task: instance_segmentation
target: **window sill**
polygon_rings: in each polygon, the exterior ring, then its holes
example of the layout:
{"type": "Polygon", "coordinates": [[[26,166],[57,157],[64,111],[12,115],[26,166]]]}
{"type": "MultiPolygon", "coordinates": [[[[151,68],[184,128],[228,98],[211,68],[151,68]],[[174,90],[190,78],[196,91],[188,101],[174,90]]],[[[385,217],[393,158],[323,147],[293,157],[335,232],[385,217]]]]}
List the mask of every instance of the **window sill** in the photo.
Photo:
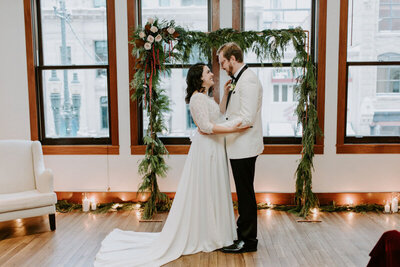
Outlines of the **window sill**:
{"type": "MultiPolygon", "coordinates": [[[[295,145],[264,145],[264,150],[262,154],[300,154],[302,147],[299,143],[295,145]]],[[[166,149],[168,150],[170,155],[178,155],[187,154],[191,145],[165,145],[166,149]]],[[[142,145],[132,145],[131,148],[131,155],[144,155],[146,146],[142,145]]],[[[323,145],[314,145],[314,154],[323,154],[324,150],[323,145]]]]}
{"type": "Polygon", "coordinates": [[[69,145],[65,146],[61,145],[42,145],[44,155],[108,155],[106,154],[113,155],[119,155],[119,145],[69,145]]]}
{"type": "Polygon", "coordinates": [[[336,145],[336,153],[339,154],[383,154],[400,153],[400,144],[342,144],[340,145],[336,145]]]}

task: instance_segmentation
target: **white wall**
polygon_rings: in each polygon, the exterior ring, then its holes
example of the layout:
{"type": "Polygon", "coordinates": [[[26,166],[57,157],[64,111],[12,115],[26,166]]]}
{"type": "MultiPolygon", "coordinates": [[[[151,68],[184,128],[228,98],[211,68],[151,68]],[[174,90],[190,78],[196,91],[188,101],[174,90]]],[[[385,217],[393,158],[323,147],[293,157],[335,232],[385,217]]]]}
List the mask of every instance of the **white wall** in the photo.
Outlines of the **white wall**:
{"type": "Polygon", "coordinates": [[[28,100],[26,59],[24,21],[23,1],[0,1],[0,62],[0,139],[30,139],[29,109],[28,100]]]}
{"type": "MultiPolygon", "coordinates": [[[[314,192],[383,192],[400,191],[400,155],[392,154],[339,155],[335,153],[336,134],[338,54],[339,12],[339,1],[328,1],[327,35],[325,126],[325,155],[316,155],[313,188],[314,192]]],[[[136,191],[140,180],[137,170],[138,162],[142,157],[130,155],[129,96],[128,49],[126,1],[118,0],[116,4],[117,64],[118,72],[118,94],[120,155],[106,155],[85,156],[65,155],[61,156],[51,155],[45,156],[46,166],[52,169],[55,175],[55,191],[106,191],[109,185],[112,191],[136,191]]],[[[0,139],[30,139],[28,95],[27,83],[23,1],[1,0],[0,5],[0,31],[1,35],[0,50],[0,119],[0,139]]],[[[257,161],[255,187],[257,192],[294,192],[294,173],[299,155],[261,155],[257,161]]],[[[171,168],[167,177],[159,181],[161,191],[176,191],[186,155],[171,155],[166,161],[171,168]]],[[[221,27],[231,27],[231,1],[221,0],[221,27]]]]}

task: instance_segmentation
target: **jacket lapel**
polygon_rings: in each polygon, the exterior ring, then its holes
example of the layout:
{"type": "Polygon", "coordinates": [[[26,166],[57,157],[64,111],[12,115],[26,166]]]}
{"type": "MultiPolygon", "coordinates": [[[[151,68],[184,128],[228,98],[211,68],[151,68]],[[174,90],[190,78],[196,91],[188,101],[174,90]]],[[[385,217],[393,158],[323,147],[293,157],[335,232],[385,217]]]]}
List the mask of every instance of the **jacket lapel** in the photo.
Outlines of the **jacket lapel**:
{"type": "Polygon", "coordinates": [[[245,65],[241,70],[238,75],[235,79],[235,87],[232,91],[231,90],[228,94],[226,106],[226,110],[227,110],[231,96],[233,95],[231,94],[234,94],[236,90],[236,86],[239,80],[243,73],[247,70],[248,66],[249,65],[245,65]]]}

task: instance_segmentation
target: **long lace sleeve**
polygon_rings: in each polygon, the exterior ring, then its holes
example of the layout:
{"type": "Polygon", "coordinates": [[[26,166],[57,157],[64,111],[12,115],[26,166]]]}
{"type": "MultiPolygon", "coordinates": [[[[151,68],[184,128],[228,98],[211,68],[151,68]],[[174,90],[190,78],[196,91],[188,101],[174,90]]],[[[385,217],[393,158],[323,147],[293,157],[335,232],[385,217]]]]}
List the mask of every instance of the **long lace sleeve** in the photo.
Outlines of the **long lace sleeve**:
{"type": "Polygon", "coordinates": [[[213,125],[210,121],[210,119],[208,109],[207,96],[204,95],[200,93],[195,93],[197,94],[192,95],[189,106],[192,117],[197,126],[199,127],[202,132],[207,133],[212,133],[213,125]]]}

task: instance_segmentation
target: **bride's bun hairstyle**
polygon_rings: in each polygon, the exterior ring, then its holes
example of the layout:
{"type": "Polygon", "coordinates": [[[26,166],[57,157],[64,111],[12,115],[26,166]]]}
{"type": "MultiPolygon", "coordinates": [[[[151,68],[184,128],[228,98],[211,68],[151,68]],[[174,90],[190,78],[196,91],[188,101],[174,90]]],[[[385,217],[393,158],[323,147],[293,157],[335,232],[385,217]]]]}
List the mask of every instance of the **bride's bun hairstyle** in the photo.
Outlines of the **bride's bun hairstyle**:
{"type": "Polygon", "coordinates": [[[189,68],[186,79],[187,87],[185,100],[188,105],[191,97],[195,91],[197,91],[201,93],[203,93],[205,89],[202,85],[203,83],[202,77],[204,66],[206,66],[206,64],[202,63],[197,63],[189,68]]]}

